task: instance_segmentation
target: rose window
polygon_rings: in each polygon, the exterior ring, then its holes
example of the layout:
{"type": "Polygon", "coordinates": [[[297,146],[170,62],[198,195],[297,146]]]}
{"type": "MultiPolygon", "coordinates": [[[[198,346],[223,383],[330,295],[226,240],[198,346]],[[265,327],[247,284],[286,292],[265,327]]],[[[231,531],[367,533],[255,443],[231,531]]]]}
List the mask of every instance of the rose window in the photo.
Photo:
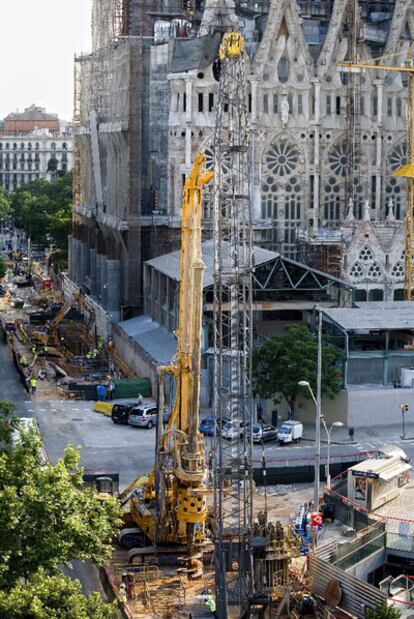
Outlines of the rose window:
{"type": "Polygon", "coordinates": [[[281,143],[279,144],[272,145],[267,153],[265,160],[265,166],[269,171],[277,176],[282,177],[288,176],[293,173],[297,166],[299,158],[299,150],[294,146],[287,143],[281,143]]]}
{"type": "Polygon", "coordinates": [[[407,145],[404,143],[396,146],[392,152],[389,157],[389,164],[392,172],[396,171],[400,168],[407,163],[407,145]]]}
{"type": "Polygon", "coordinates": [[[334,146],[329,154],[328,159],[330,169],[338,176],[345,177],[347,172],[348,158],[347,149],[345,144],[341,143],[334,146]]]}

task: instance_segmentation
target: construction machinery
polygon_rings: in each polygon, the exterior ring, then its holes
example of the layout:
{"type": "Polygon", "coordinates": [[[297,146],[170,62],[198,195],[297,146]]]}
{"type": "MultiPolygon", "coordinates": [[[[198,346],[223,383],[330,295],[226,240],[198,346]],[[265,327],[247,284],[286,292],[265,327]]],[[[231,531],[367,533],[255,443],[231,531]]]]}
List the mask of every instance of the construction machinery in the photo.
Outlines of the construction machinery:
{"type": "MultiPolygon", "coordinates": [[[[405,271],[404,296],[405,300],[414,301],[414,186],[414,50],[409,50],[406,54],[405,63],[401,66],[383,64],[390,56],[383,56],[378,59],[378,63],[372,64],[357,62],[350,62],[338,63],[338,65],[343,71],[347,71],[351,74],[359,73],[364,70],[389,71],[405,72],[409,75],[408,86],[408,110],[407,119],[408,123],[407,130],[408,147],[407,152],[407,163],[394,173],[394,176],[407,178],[406,236],[405,251],[405,271]]],[[[401,55],[402,52],[393,55],[401,55]]]]}
{"type": "Polygon", "coordinates": [[[94,317],[94,313],[92,309],[82,296],[80,292],[77,292],[62,306],[54,318],[50,321],[46,327],[46,331],[40,331],[40,330],[32,332],[32,339],[35,344],[44,345],[57,346],[59,342],[57,328],[64,318],[70,309],[77,307],[83,308],[89,315],[91,321],[94,317]]]}
{"type": "Polygon", "coordinates": [[[175,405],[166,429],[164,432],[162,415],[158,414],[155,465],[152,474],[137,481],[131,501],[131,516],[148,541],[158,548],[168,546],[188,551],[189,557],[194,557],[196,550],[205,543],[205,524],[207,512],[205,478],[206,472],[203,438],[199,431],[199,415],[204,265],[201,254],[201,215],[203,186],[213,177],[212,172],[205,171],[205,156],[198,153],[191,173],[187,179],[183,192],[179,317],[177,353],[170,365],[158,367],[159,383],[159,411],[163,410],[164,379],[168,374],[175,381],[176,389],[175,405]]]}

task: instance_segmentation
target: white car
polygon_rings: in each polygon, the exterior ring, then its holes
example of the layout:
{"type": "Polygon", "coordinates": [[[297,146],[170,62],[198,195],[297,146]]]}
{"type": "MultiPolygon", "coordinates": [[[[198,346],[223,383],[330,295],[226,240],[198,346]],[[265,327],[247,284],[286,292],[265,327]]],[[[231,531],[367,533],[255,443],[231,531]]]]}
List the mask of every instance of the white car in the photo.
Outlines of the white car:
{"type": "Polygon", "coordinates": [[[239,426],[233,422],[229,422],[224,424],[221,432],[221,436],[226,439],[231,440],[237,437],[242,437],[244,432],[244,426],[243,422],[239,422],[239,426]]]}

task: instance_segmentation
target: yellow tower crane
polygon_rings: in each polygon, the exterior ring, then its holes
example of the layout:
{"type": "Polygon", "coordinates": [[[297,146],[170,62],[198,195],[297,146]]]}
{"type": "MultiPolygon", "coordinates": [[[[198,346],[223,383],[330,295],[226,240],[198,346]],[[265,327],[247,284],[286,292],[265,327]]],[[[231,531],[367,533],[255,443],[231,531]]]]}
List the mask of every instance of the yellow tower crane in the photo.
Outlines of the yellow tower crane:
{"type": "MultiPolygon", "coordinates": [[[[414,191],[414,55],[413,51],[408,51],[406,57],[404,66],[396,66],[381,64],[370,64],[358,62],[350,62],[338,63],[338,66],[353,73],[368,70],[372,70],[395,71],[408,73],[409,78],[408,91],[407,138],[408,142],[407,157],[407,163],[394,173],[394,176],[407,178],[407,198],[406,221],[405,264],[405,272],[404,295],[405,300],[414,301],[414,191]]],[[[385,56],[378,60],[385,60],[385,56]]]]}

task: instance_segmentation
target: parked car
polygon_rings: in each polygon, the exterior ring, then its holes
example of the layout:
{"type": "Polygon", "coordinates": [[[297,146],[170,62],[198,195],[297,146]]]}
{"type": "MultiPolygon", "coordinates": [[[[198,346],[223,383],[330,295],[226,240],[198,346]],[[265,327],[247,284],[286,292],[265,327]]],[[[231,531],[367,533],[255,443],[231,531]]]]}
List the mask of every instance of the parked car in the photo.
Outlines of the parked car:
{"type": "Polygon", "coordinates": [[[244,423],[239,421],[239,426],[231,421],[224,424],[222,428],[221,434],[223,438],[230,440],[237,436],[242,437],[244,432],[244,423]]]}
{"type": "Polygon", "coordinates": [[[294,420],[288,420],[283,422],[279,429],[277,434],[277,438],[280,444],[286,444],[294,442],[294,443],[298,442],[303,435],[303,425],[301,422],[294,420]]]}
{"type": "Polygon", "coordinates": [[[252,435],[253,439],[253,442],[258,443],[272,440],[277,439],[277,435],[278,431],[276,427],[268,424],[264,424],[262,425],[253,425],[253,431],[252,435]]]}
{"type": "Polygon", "coordinates": [[[115,404],[112,406],[111,417],[113,424],[120,424],[127,425],[128,423],[129,414],[131,410],[134,406],[134,404],[125,405],[115,404]]]}
{"type": "Polygon", "coordinates": [[[200,432],[205,436],[213,436],[214,432],[215,422],[217,425],[217,427],[224,426],[229,421],[226,417],[220,421],[215,418],[216,417],[212,416],[208,416],[201,420],[199,428],[200,432]]]}
{"type": "MultiPolygon", "coordinates": [[[[157,424],[158,410],[157,406],[152,402],[148,402],[133,406],[129,412],[128,419],[129,425],[137,427],[143,427],[150,429],[157,424]]],[[[163,412],[163,424],[168,423],[171,413],[170,409],[165,408],[163,412]]]]}

